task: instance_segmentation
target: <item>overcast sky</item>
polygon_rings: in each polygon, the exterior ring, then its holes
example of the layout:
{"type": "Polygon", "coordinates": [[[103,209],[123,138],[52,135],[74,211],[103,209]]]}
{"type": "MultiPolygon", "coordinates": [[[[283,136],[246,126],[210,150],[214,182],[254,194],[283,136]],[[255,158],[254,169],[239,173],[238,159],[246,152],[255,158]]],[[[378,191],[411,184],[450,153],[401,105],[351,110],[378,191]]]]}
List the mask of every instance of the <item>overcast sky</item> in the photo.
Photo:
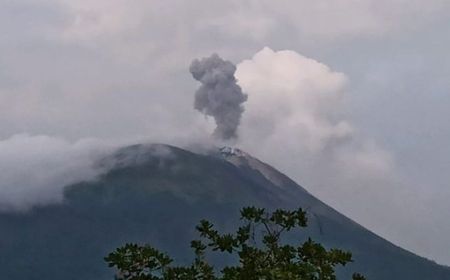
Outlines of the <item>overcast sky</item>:
{"type": "Polygon", "coordinates": [[[394,0],[272,1],[80,0],[0,0],[0,210],[24,209],[37,203],[60,202],[60,186],[96,175],[91,167],[94,150],[104,152],[116,145],[141,141],[164,142],[181,145],[210,140],[215,123],[193,108],[194,94],[200,84],[189,73],[190,61],[216,53],[237,65],[235,77],[248,97],[235,144],[283,171],[319,198],[368,228],[399,245],[450,266],[450,171],[450,54],[450,2],[445,0],[394,0]]]}

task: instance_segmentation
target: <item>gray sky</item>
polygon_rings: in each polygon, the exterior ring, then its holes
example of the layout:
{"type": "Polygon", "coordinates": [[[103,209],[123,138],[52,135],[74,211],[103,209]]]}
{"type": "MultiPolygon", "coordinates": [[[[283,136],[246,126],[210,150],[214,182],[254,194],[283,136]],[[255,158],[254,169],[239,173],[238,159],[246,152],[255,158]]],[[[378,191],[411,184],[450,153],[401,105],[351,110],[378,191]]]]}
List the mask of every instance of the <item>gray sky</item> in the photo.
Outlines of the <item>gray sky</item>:
{"type": "Polygon", "coordinates": [[[90,0],[0,0],[0,209],[23,209],[36,203],[50,203],[60,200],[59,185],[94,176],[91,167],[93,150],[104,152],[108,147],[139,141],[167,142],[180,145],[201,141],[210,142],[214,123],[193,109],[194,95],[199,85],[189,74],[191,60],[216,53],[237,65],[236,79],[248,96],[236,144],[278,168],[296,180],[311,192],[340,211],[395,243],[442,263],[450,265],[450,223],[447,218],[450,211],[450,128],[448,124],[450,100],[450,27],[450,2],[409,0],[260,1],[90,0]]]}

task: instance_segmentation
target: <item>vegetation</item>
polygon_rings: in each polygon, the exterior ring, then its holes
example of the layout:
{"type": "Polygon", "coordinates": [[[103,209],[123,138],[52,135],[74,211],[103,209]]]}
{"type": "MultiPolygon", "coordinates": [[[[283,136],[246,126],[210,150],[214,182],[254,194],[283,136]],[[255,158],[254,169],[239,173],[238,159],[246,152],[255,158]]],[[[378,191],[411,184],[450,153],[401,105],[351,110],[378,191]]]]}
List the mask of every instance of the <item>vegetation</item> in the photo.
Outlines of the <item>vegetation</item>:
{"type": "MultiPolygon", "coordinates": [[[[110,267],[115,267],[118,271],[116,278],[122,280],[219,280],[260,280],[264,279],[271,280],[331,280],[336,279],[335,272],[335,267],[339,265],[343,266],[352,261],[350,252],[334,249],[327,250],[320,244],[309,239],[297,246],[283,243],[283,234],[298,228],[303,228],[307,226],[307,217],[305,212],[301,209],[290,211],[280,209],[270,213],[262,208],[249,207],[241,209],[241,218],[243,225],[233,234],[220,234],[209,221],[202,220],[196,228],[201,238],[190,242],[195,254],[194,262],[188,266],[172,266],[173,261],[169,256],[148,245],[126,244],[108,255],[105,259],[110,267]],[[206,257],[207,250],[234,255],[239,258],[239,264],[225,267],[219,271],[210,264],[206,257]]],[[[353,280],[361,280],[366,279],[359,274],[353,274],[353,280]]]]}

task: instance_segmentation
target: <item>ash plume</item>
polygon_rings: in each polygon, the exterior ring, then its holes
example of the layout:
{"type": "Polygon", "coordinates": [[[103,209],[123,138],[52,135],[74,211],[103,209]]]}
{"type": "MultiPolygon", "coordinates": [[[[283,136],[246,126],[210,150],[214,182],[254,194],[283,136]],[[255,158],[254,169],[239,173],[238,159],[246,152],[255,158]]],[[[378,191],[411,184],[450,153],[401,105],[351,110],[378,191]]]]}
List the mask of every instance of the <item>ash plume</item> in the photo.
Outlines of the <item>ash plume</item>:
{"type": "Polygon", "coordinates": [[[240,123],[242,113],[245,111],[242,105],[247,99],[247,95],[243,93],[234,76],[236,70],[236,66],[232,62],[224,60],[215,53],[209,57],[200,59],[195,59],[190,66],[190,72],[194,78],[202,84],[195,94],[195,99],[194,108],[199,111],[215,118],[216,128],[213,134],[216,137],[223,140],[229,140],[237,137],[237,129],[240,123]]]}

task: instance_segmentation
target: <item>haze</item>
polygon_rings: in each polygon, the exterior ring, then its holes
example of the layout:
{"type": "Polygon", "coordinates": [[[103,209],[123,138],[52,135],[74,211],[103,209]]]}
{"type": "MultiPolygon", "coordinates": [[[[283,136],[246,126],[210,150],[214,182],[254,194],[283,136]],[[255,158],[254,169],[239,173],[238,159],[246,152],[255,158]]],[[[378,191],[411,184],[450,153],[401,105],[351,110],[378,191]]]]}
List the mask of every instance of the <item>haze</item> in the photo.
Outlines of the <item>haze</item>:
{"type": "Polygon", "coordinates": [[[95,157],[111,147],[138,142],[160,142],[187,146],[198,143],[236,145],[278,168],[319,198],[351,218],[398,245],[443,264],[450,265],[450,223],[447,218],[450,211],[450,125],[450,55],[450,1],[393,0],[331,1],[325,4],[319,1],[204,1],[34,0],[0,0],[0,184],[0,210],[5,211],[23,211],[36,204],[61,202],[61,187],[65,184],[94,177],[99,171],[92,166],[95,157]],[[194,94],[201,84],[193,78],[188,68],[193,60],[208,57],[214,53],[236,65],[235,79],[247,97],[235,140],[218,143],[211,135],[215,128],[214,119],[206,117],[194,109],[194,94]]]}

